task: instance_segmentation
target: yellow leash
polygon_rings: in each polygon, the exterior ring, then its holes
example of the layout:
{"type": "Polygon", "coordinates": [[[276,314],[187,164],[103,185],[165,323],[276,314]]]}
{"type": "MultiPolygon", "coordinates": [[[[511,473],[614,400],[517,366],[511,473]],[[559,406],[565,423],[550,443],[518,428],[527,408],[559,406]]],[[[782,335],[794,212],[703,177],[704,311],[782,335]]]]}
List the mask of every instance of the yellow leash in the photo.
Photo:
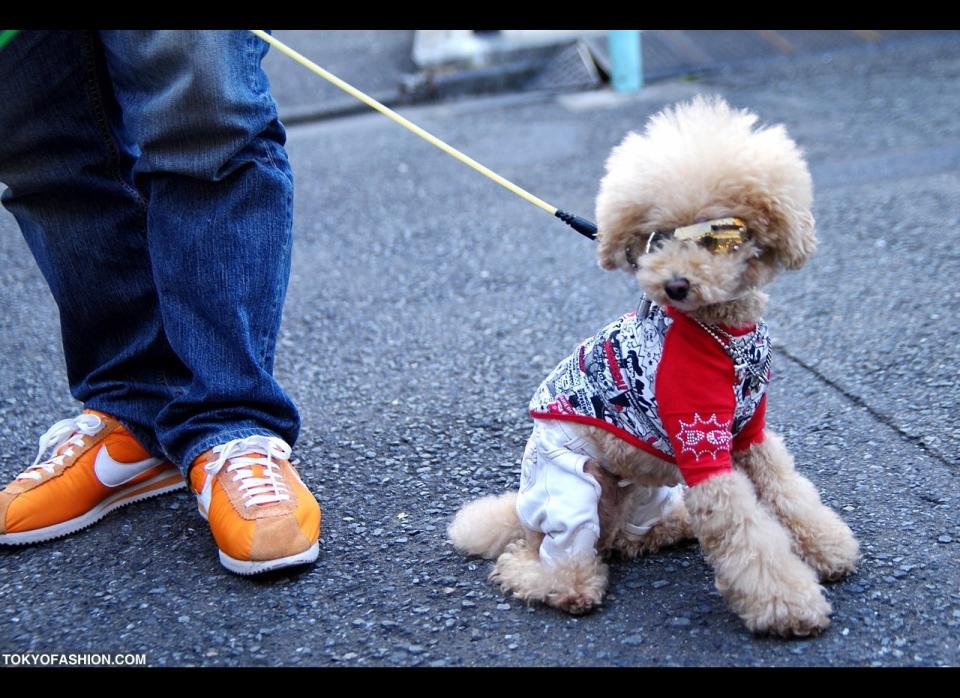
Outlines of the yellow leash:
{"type": "Polygon", "coordinates": [[[272,36],[261,30],[249,30],[254,34],[281,52],[344,91],[465,164],[536,206],[559,218],[582,234],[592,239],[596,237],[596,226],[591,222],[560,210],[513,183],[439,139],[407,119],[308,59],[272,36]]]}

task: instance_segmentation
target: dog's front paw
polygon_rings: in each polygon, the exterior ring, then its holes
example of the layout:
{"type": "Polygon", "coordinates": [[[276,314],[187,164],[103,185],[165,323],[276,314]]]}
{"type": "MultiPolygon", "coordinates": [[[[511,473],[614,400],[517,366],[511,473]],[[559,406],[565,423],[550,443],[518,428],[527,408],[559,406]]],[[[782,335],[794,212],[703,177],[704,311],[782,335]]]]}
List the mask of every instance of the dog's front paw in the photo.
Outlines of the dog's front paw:
{"type": "Polygon", "coordinates": [[[783,637],[816,635],[829,626],[832,609],[816,577],[815,571],[785,547],[778,550],[780,554],[763,559],[759,555],[737,571],[736,576],[717,577],[717,588],[752,632],[778,635],[783,637]]]}
{"type": "Polygon", "coordinates": [[[837,580],[855,571],[857,563],[860,557],[859,544],[851,530],[835,513],[824,507],[830,515],[822,517],[815,529],[807,532],[800,545],[801,556],[817,573],[821,581],[832,581],[837,580]]]}
{"type": "Polygon", "coordinates": [[[784,637],[817,635],[829,626],[832,609],[830,604],[823,595],[823,589],[817,584],[795,589],[776,589],[770,595],[753,597],[741,610],[740,616],[750,630],[757,633],[768,633],[784,637]]]}

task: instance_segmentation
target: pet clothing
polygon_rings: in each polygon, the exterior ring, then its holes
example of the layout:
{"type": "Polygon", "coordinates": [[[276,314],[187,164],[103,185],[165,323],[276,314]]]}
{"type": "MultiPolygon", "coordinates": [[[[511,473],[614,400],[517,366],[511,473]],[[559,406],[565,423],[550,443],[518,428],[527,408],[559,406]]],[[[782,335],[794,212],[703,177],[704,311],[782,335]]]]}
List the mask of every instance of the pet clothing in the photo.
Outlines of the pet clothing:
{"type": "Polygon", "coordinates": [[[581,342],[572,355],[560,363],[535,392],[528,410],[535,419],[581,422],[603,428],[635,446],[677,466],[689,487],[732,468],[731,451],[739,451],[763,440],[767,383],[755,377],[769,371],[770,339],[764,322],[738,327],[720,326],[748,362],[738,367],[723,347],[700,324],[673,308],[653,305],[647,313],[629,313],[601,329],[596,335],[581,342]]]}
{"type": "MultiPolygon", "coordinates": [[[[584,556],[592,557],[600,534],[598,507],[601,496],[601,486],[593,476],[583,470],[589,458],[604,466],[604,457],[589,440],[577,435],[570,425],[562,421],[537,419],[523,454],[520,487],[516,507],[518,516],[526,527],[545,534],[539,550],[541,560],[550,567],[569,559],[584,556]]],[[[641,488],[648,491],[634,499],[637,503],[625,528],[630,533],[640,536],[669,514],[682,497],[682,487],[647,487],[626,482],[622,484],[641,488]]]]}

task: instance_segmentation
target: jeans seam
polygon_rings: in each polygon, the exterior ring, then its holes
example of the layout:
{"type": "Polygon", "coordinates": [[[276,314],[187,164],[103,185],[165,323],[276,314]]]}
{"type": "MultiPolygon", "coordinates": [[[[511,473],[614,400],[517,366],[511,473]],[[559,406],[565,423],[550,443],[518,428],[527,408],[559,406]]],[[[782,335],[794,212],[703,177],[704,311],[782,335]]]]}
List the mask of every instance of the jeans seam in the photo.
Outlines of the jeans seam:
{"type": "Polygon", "coordinates": [[[87,75],[87,93],[90,100],[95,122],[103,143],[107,148],[112,172],[115,180],[129,193],[134,197],[142,209],[144,216],[147,208],[147,202],[137,188],[129,186],[120,173],[119,160],[119,150],[110,132],[103,103],[102,95],[97,78],[97,70],[92,37],[93,31],[83,31],[81,44],[83,49],[87,75]]]}
{"type": "MultiPolygon", "coordinates": [[[[286,200],[286,204],[285,223],[286,229],[291,231],[291,235],[285,241],[282,253],[287,260],[292,252],[292,189],[287,191],[286,200]]],[[[270,346],[274,344],[273,354],[275,355],[275,345],[279,338],[280,330],[280,323],[276,323],[276,332],[271,331],[270,335],[263,337],[262,341],[263,349],[260,356],[260,363],[262,366],[266,364],[270,346]]],[[[271,318],[277,317],[278,312],[282,311],[282,305],[286,295],[285,290],[282,293],[278,292],[275,296],[271,310],[271,318]]]]}
{"type": "MultiPolygon", "coordinates": [[[[255,68],[249,74],[248,89],[253,93],[258,95],[258,100],[271,111],[275,120],[279,119],[277,103],[272,96],[270,86],[266,85],[267,89],[263,90],[264,86],[261,76],[269,80],[262,68],[262,61],[269,52],[271,46],[267,43],[267,49],[261,56],[260,52],[262,43],[266,43],[259,37],[246,30],[240,30],[245,32],[248,42],[247,46],[250,65],[255,68]]],[[[273,155],[268,153],[268,157],[273,161],[273,155]]],[[[266,33],[271,34],[272,30],[266,29],[266,33]]]]}

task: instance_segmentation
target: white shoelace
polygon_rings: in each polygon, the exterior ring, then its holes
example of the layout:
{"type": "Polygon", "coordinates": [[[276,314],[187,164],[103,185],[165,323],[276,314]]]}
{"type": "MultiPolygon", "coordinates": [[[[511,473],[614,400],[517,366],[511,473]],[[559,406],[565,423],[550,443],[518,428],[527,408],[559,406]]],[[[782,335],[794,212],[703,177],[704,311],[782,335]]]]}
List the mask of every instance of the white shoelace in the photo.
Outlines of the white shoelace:
{"type": "Polygon", "coordinates": [[[66,458],[74,455],[73,445],[83,446],[83,436],[93,436],[103,428],[104,423],[96,414],[84,413],[73,418],[69,418],[59,421],[49,428],[39,439],[37,456],[33,464],[15,478],[38,480],[42,477],[41,469],[52,475],[55,466],[62,465],[66,458]],[[52,448],[53,454],[65,444],[70,444],[62,452],[42,462],[44,453],[52,448]]]}
{"type": "Polygon", "coordinates": [[[291,447],[283,440],[278,437],[257,435],[231,441],[214,448],[213,452],[219,455],[218,459],[205,465],[205,469],[209,477],[213,477],[226,465],[226,472],[235,474],[231,480],[240,482],[239,487],[246,507],[262,504],[271,504],[289,500],[290,495],[282,477],[280,469],[273,459],[288,460],[291,454],[291,447]],[[256,464],[263,468],[262,476],[256,477],[252,468],[256,464]],[[231,454],[262,454],[256,457],[250,456],[242,457],[231,454]]]}

